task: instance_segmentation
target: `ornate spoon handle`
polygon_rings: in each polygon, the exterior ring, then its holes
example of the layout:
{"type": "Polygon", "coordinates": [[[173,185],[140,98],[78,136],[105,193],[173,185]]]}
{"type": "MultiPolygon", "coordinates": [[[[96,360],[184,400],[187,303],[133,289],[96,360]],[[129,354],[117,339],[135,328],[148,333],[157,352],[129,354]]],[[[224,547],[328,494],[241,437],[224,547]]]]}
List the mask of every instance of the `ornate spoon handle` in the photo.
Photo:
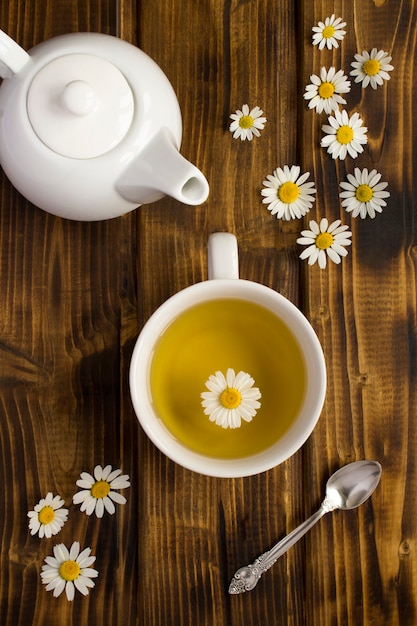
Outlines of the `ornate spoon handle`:
{"type": "Polygon", "coordinates": [[[319,519],[328,512],[338,507],[325,498],[318,511],[311,516],[276,544],[273,548],[259,556],[252,564],[242,567],[235,572],[229,587],[229,594],[240,594],[253,589],[256,585],[264,572],[266,572],[277,560],[280,557],[317,523],[319,519]]]}

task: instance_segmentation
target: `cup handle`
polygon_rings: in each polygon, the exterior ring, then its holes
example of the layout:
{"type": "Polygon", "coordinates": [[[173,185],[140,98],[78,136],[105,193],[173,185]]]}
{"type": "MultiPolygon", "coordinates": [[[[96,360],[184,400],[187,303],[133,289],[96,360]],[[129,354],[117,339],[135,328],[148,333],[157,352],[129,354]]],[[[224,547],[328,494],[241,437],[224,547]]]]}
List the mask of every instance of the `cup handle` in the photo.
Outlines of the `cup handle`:
{"type": "Polygon", "coordinates": [[[236,236],[232,234],[224,232],[218,232],[210,235],[208,242],[208,279],[239,279],[239,274],[238,249],[236,236]]]}

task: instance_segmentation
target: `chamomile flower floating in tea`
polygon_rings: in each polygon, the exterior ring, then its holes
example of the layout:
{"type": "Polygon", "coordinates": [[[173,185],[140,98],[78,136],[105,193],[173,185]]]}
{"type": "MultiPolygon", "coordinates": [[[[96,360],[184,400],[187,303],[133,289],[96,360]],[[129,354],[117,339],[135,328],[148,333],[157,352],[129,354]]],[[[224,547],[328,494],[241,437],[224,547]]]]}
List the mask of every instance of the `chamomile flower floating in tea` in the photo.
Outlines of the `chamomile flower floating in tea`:
{"type": "Polygon", "coordinates": [[[86,596],[95,584],[92,579],[98,576],[98,571],[90,567],[95,562],[96,557],[91,555],[91,549],[87,548],[80,552],[80,546],[79,542],[75,541],[69,550],[64,544],[58,544],[53,548],[54,556],[49,556],[45,558],[45,563],[42,567],[41,575],[42,583],[46,585],[46,590],[49,591],[53,590],[54,597],[57,597],[65,590],[68,601],[73,601],[75,594],[75,590],[77,590],[86,596]]]}
{"type": "Polygon", "coordinates": [[[58,495],[55,496],[49,491],[45,498],[41,499],[35,506],[33,511],[29,511],[27,515],[30,519],[29,524],[30,534],[34,536],[37,532],[40,539],[44,537],[49,538],[53,535],[57,534],[61,530],[68,518],[68,509],[62,508],[64,504],[64,500],[58,495]]]}
{"type": "Polygon", "coordinates": [[[333,66],[328,70],[322,66],[319,76],[315,75],[310,75],[311,84],[307,85],[304,95],[305,100],[309,100],[308,105],[309,109],[315,109],[318,114],[324,111],[328,114],[339,109],[339,104],[346,104],[346,101],[340,94],[349,92],[351,83],[347,78],[342,70],[337,71],[333,66]]]}
{"type": "Polygon", "coordinates": [[[312,41],[313,45],[317,45],[321,51],[325,47],[330,50],[330,49],[339,47],[339,41],[343,40],[346,33],[343,29],[346,25],[346,22],[342,22],[342,18],[336,18],[334,13],[331,17],[327,17],[324,22],[319,21],[317,26],[312,28],[313,34],[312,41]]]}
{"type": "Polygon", "coordinates": [[[83,489],[73,495],[73,504],[81,504],[80,510],[90,516],[94,511],[98,519],[102,517],[105,510],[110,514],[114,514],[115,510],[114,501],[118,504],[126,504],[126,497],[113,490],[130,487],[129,475],[121,475],[121,469],[112,470],[112,465],[107,465],[103,469],[101,465],[97,465],[94,469],[93,476],[86,472],[81,473],[81,477],[75,484],[83,489]]]}
{"type": "Polygon", "coordinates": [[[370,217],[375,218],[376,212],[381,213],[383,208],[387,204],[384,199],[389,197],[390,193],[384,189],[388,186],[388,182],[380,182],[381,174],[374,169],[368,173],[367,167],[362,170],[355,168],[354,175],[347,173],[347,178],[349,182],[341,182],[340,187],[345,190],[340,193],[340,198],[342,198],[342,205],[346,211],[352,213],[352,217],[360,216],[362,218],[370,217]]]}
{"type": "Polygon", "coordinates": [[[348,154],[353,158],[356,158],[358,154],[363,152],[363,145],[367,143],[367,127],[363,126],[363,121],[358,113],[354,113],[349,117],[346,111],[334,111],[334,116],[329,116],[328,120],[329,124],[321,126],[325,135],[321,140],[321,146],[327,148],[327,152],[331,155],[333,159],[345,159],[348,154]]]}
{"type": "Polygon", "coordinates": [[[344,246],[351,245],[351,239],[352,233],[348,230],[348,226],[342,225],[340,220],[335,221],[329,225],[327,218],[322,218],[319,225],[314,219],[309,222],[310,230],[305,230],[301,232],[302,237],[297,239],[297,243],[308,246],[300,255],[300,259],[308,259],[308,264],[312,265],[317,261],[320,268],[325,269],[327,256],[336,264],[340,263],[342,256],[346,256],[348,253],[344,246]]]}
{"type": "Polygon", "coordinates": [[[264,196],[263,203],[268,204],[267,208],[272,215],[276,215],[277,219],[289,220],[303,217],[310,209],[314,201],[314,195],[317,191],[314,187],[314,182],[304,182],[309,178],[310,172],[303,173],[300,177],[300,166],[294,166],[289,168],[286,164],[283,168],[278,167],[271,176],[269,174],[263,182],[265,189],[261,189],[261,195],[264,196]]]}
{"type": "Polygon", "coordinates": [[[355,61],[350,64],[354,68],[350,73],[351,76],[355,76],[355,83],[361,82],[364,89],[369,85],[374,89],[383,84],[384,80],[389,80],[391,75],[387,74],[395,68],[389,63],[393,58],[384,51],[373,48],[370,53],[367,51],[363,51],[362,54],[355,54],[355,61]]]}
{"type": "Polygon", "coordinates": [[[239,138],[242,140],[252,140],[254,136],[260,137],[260,130],[263,130],[266,122],[267,122],[267,118],[263,116],[263,111],[257,106],[250,110],[248,105],[244,103],[242,110],[238,110],[230,116],[233,121],[230,125],[229,129],[233,134],[233,138],[239,138]]]}
{"type": "Polygon", "coordinates": [[[205,384],[209,391],[201,393],[202,401],[204,412],[208,416],[211,421],[224,428],[240,428],[242,419],[250,423],[261,405],[259,401],[261,394],[258,388],[254,387],[254,379],[248,374],[242,371],[236,375],[234,369],[229,368],[225,376],[220,370],[209,377],[205,384]]]}

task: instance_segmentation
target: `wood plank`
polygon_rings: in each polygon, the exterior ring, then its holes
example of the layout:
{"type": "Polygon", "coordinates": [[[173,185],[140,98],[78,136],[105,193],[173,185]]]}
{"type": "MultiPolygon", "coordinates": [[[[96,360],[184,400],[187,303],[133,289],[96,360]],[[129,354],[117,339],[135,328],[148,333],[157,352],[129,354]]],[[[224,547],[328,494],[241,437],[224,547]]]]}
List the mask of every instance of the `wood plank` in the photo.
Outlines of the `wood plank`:
{"type": "MultiPolygon", "coordinates": [[[[175,88],[183,114],[183,154],[203,170],[212,188],[208,201],[198,208],[185,207],[167,198],[151,206],[140,208],[138,290],[147,296],[138,306],[144,321],[170,294],[206,277],[206,250],[209,233],[222,230],[236,233],[239,243],[241,276],[272,286],[297,303],[299,292],[299,267],[296,254],[294,224],[284,224],[272,218],[261,202],[260,189],[265,176],[281,164],[297,159],[297,132],[295,10],[292,2],[244,2],[205,0],[201,2],[139,2],[139,45],[161,66],[175,88]],[[269,120],[260,138],[250,143],[234,140],[228,130],[230,113],[245,104],[261,106],[269,120]],[[159,24],[155,30],[149,24],[159,24]]],[[[145,441],[142,452],[145,487],[143,543],[140,558],[142,565],[152,560],[165,565],[148,571],[142,566],[141,584],[144,592],[139,614],[142,623],[187,625],[198,623],[234,624],[280,623],[287,612],[303,616],[304,583],[301,577],[292,587],[286,585],[287,578],[296,578],[295,569],[300,560],[301,548],[294,550],[292,560],[270,572],[258,594],[238,598],[227,595],[228,582],[237,567],[254,559],[260,551],[303,519],[303,497],[300,489],[288,497],[302,470],[302,453],[275,470],[256,477],[237,480],[212,479],[195,475],[174,465],[145,441]],[[193,494],[181,502],[179,507],[178,494],[193,494]]]]}
{"type": "Polygon", "coordinates": [[[416,397],[414,381],[416,376],[415,357],[416,304],[415,291],[415,191],[411,182],[414,158],[412,144],[409,140],[413,133],[413,98],[406,66],[415,53],[415,3],[347,2],[334,3],[325,1],[310,5],[304,2],[303,29],[307,34],[312,25],[336,12],[346,23],[346,36],[339,49],[330,52],[313,49],[307,38],[304,48],[303,80],[307,84],[310,74],[319,72],[321,66],[343,68],[348,73],[355,53],[375,47],[392,55],[394,68],[391,80],[375,91],[352,83],[345,110],[360,112],[368,129],[368,146],[358,159],[335,163],[319,146],[323,116],[305,110],[303,146],[314,146],[304,152],[304,165],[319,183],[320,196],[311,217],[339,219],[350,226],[353,233],[351,250],[340,266],[323,271],[316,267],[306,270],[308,313],[318,332],[327,357],[329,386],[325,410],[307,449],[316,498],[323,479],[323,451],[326,450],[328,471],[357,458],[376,458],[384,465],[381,485],[370,502],[356,512],[336,514],[311,533],[308,542],[307,561],[310,565],[307,588],[308,612],[311,623],[370,624],[414,624],[416,619],[415,568],[409,558],[409,547],[413,531],[406,520],[415,517],[413,492],[416,482],[414,454],[416,397]],[[389,184],[390,197],[387,208],[373,220],[353,218],[339,205],[339,184],[354,167],[376,169],[389,184]]]}
{"type": "MultiPolygon", "coordinates": [[[[1,187],[0,277],[1,293],[0,351],[1,449],[0,477],[5,488],[0,511],[1,533],[0,622],[6,626],[49,625],[92,623],[113,625],[136,623],[137,525],[137,421],[132,412],[127,389],[127,371],[132,343],[137,333],[135,280],[134,273],[136,214],[107,222],[77,223],[48,215],[24,200],[2,174],[1,187]],[[39,574],[43,560],[59,541],[69,545],[75,540],[92,548],[99,574],[98,585],[88,597],[76,597],[72,604],[63,595],[56,599],[43,588],[39,574]],[[121,468],[132,477],[132,489],[126,506],[102,520],[88,517],[71,504],[80,471],[92,471],[95,465],[107,463],[121,468]],[[69,520],[57,537],[42,540],[29,535],[27,512],[49,491],[60,494],[70,511],[69,520]]],[[[54,35],[72,31],[90,30],[117,34],[116,2],[57,2],[51,10],[48,2],[34,1],[1,4],[1,27],[26,48],[54,35]]]]}

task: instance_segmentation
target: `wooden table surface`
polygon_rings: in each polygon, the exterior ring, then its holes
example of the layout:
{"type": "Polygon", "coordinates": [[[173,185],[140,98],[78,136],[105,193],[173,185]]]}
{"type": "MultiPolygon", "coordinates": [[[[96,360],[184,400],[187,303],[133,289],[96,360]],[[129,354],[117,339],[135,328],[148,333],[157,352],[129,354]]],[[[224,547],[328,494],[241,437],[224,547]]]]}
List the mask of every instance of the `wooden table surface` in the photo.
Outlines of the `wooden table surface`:
{"type": "Polygon", "coordinates": [[[208,201],[194,209],[167,197],[116,219],[92,223],[71,221],[52,216],[24,199],[1,173],[0,242],[0,547],[0,625],[5,626],[70,626],[92,624],[106,626],[414,626],[417,622],[417,542],[416,193],[415,59],[417,4],[413,0],[132,0],[12,0],[0,4],[0,27],[26,49],[52,36],[73,31],[95,31],[119,36],[145,50],[167,74],[179,98],[184,123],[182,153],[206,173],[211,189],[208,201]],[[291,299],[308,316],[323,346],[328,372],[328,391],[322,415],[312,435],[298,453],[272,471],[242,479],[216,479],[194,474],[170,461],[154,447],[140,428],[132,408],[128,386],[129,361],[136,338],[144,322],[172,293],[207,277],[206,244],[210,233],[221,230],[235,233],[239,241],[241,277],[264,283],[291,299]],[[302,94],[311,74],[332,65],[349,73],[354,54],[375,47],[393,55],[391,80],[375,90],[352,83],[346,110],[360,112],[368,129],[368,144],[357,160],[334,161],[319,144],[325,116],[309,110],[302,94]],[[295,527],[320,505],[328,474],[346,463],[365,458],[378,460],[384,469],[381,481],[371,500],[355,511],[331,513],[274,565],[253,592],[233,597],[226,592],[232,574],[295,527]],[[87,598],[78,593],[72,603],[45,590],[39,575],[43,561],[59,542],[69,545],[76,540],[92,549],[100,576],[87,598]],[[287,222],[275,219],[262,204],[261,189],[265,176],[284,164],[301,166],[317,184],[317,200],[306,218],[287,222]],[[96,464],[110,464],[131,476],[131,488],[123,490],[128,503],[101,519],[83,514],[71,501],[81,471],[91,472],[96,464]],[[325,217],[348,224],[353,234],[348,256],[323,270],[298,258],[302,248],[295,241],[310,219],[325,217]],[[377,169],[389,184],[388,206],[374,219],[353,218],[340,206],[339,184],[354,167],[377,169]],[[70,517],[60,534],[48,539],[29,535],[27,512],[50,491],[64,498],[70,517]],[[268,120],[260,137],[251,142],[232,139],[229,115],[245,103],[261,106],[268,120]],[[338,49],[321,51],[311,43],[311,27],[334,13],[346,22],[346,36],[338,49]]]}

